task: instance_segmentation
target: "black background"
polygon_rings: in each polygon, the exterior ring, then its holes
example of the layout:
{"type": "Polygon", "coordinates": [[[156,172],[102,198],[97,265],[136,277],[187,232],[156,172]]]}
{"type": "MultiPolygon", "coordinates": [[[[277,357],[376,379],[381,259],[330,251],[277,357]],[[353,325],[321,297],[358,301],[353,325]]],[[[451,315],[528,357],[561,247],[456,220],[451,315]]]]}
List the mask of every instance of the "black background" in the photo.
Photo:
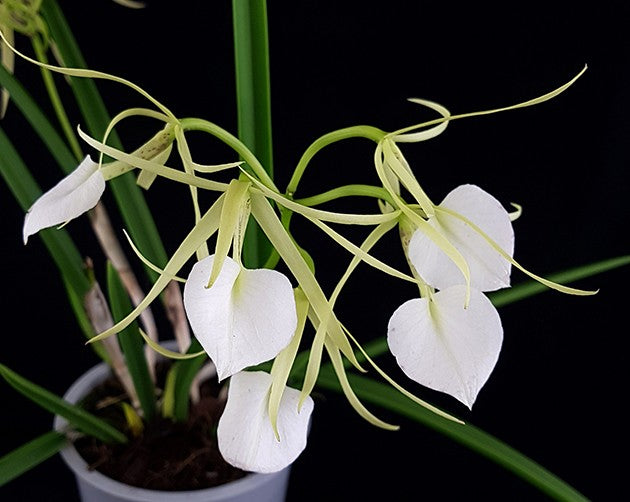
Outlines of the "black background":
{"type": "MultiPolygon", "coordinates": [[[[588,64],[587,73],[563,95],[536,107],[451,123],[445,134],[429,142],[403,147],[422,186],[436,202],[458,184],[476,183],[506,204],[518,201],[525,211],[516,223],[516,260],[541,274],[628,253],[628,88],[628,5],[624,2],[555,3],[513,2],[501,4],[438,2],[305,2],[270,2],[269,11],[276,183],[283,188],[302,151],[319,135],[349,125],[370,124],[390,131],[430,117],[406,97],[432,98],[457,113],[508,105],[535,97],[561,85],[588,64]]],[[[583,281],[576,286],[601,289],[596,297],[578,298],[552,292],[500,309],[506,335],[498,365],[470,413],[456,402],[419,387],[407,386],[530,456],[594,500],[619,500],[628,494],[625,480],[627,368],[627,285],[630,278],[626,268],[583,281]]],[[[294,464],[288,500],[375,500],[382,490],[386,500],[545,500],[545,496],[514,475],[420,425],[373,407],[378,415],[402,425],[400,432],[385,432],[366,424],[337,394],[318,393],[308,448],[294,464]]],[[[105,0],[96,2],[61,2],[90,67],[126,77],[148,90],[178,116],[201,116],[236,132],[230,2],[151,2],[146,10],[132,11],[105,0]]],[[[96,361],[73,322],[57,273],[37,236],[25,248],[21,242],[22,213],[3,184],[0,188],[2,219],[2,363],[59,394],[96,361]]],[[[384,334],[391,311],[415,294],[413,289],[363,267],[340,299],[339,314],[363,342],[384,334]]],[[[364,141],[351,141],[323,152],[307,173],[299,190],[305,196],[347,182],[377,183],[371,161],[374,146],[364,141]]],[[[0,490],[1,500],[76,501],[73,478],[56,457],[0,490]]],[[[4,385],[0,385],[0,454],[49,429],[51,417],[4,385]]],[[[50,187],[60,177],[54,164],[12,106],[2,124],[35,170],[42,186],[50,187]]],[[[349,258],[307,225],[296,225],[297,236],[317,260],[318,276],[329,292],[349,258]]],[[[164,204],[161,184],[147,196],[172,251],[193,213],[177,198],[164,204]]],[[[120,85],[99,83],[111,113],[148,103],[120,85]]],[[[68,225],[84,253],[99,259],[83,218],[68,225]]],[[[225,149],[200,143],[192,150],[200,162],[226,162],[225,149]]],[[[18,60],[16,74],[42,97],[37,70],[18,60]]],[[[133,147],[152,132],[129,126],[124,140],[133,147]]],[[[395,242],[390,240],[391,263],[404,266],[395,242]]],[[[373,203],[359,201],[356,210],[374,210],[373,203]]],[[[28,40],[17,38],[18,46],[29,53],[28,40]]],[[[526,278],[515,270],[514,284],[526,278]]],[[[405,377],[392,369],[398,380],[407,384],[405,377]]]]}

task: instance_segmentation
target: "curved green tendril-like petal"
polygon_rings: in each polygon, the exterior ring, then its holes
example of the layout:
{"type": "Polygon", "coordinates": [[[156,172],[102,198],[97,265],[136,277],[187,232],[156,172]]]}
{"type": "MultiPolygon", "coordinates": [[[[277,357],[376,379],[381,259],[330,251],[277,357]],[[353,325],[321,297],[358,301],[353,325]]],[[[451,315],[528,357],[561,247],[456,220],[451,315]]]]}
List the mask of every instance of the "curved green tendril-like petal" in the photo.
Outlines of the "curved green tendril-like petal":
{"type": "MultiPolygon", "coordinates": [[[[445,121],[432,127],[429,129],[414,133],[401,134],[397,134],[391,137],[396,142],[419,142],[434,138],[444,132],[449,123],[448,120],[445,121]]],[[[430,108],[441,114],[447,120],[451,115],[448,109],[437,103],[428,100],[417,98],[409,98],[408,101],[430,108]]]]}
{"type": "Polygon", "coordinates": [[[464,216],[452,210],[438,206],[435,210],[442,212],[460,220],[468,225],[491,245],[497,252],[514,266],[530,277],[550,288],[565,293],[580,296],[584,296],[596,294],[598,290],[590,291],[573,288],[556,283],[539,276],[527,270],[515,260],[506,252],[480,228],[464,216]]]}
{"type": "MultiPolygon", "coordinates": [[[[397,270],[371,255],[354,244],[337,232],[322,222],[313,218],[305,217],[333,239],[338,244],[361,260],[373,267],[387,274],[399,279],[414,283],[418,283],[417,279],[401,272],[397,270]]],[[[391,230],[397,223],[395,219],[387,222],[381,223],[381,225],[388,225],[391,230]]]]}
{"type": "Polygon", "coordinates": [[[364,405],[360,401],[354,392],[348,380],[339,350],[330,340],[326,340],[325,345],[332,362],[336,374],[345,396],[351,405],[359,415],[370,423],[381,428],[388,430],[398,430],[399,426],[389,424],[379,419],[366,409],[364,405]]]}
{"type": "Polygon", "coordinates": [[[400,150],[393,141],[386,139],[382,141],[382,150],[385,157],[385,161],[393,173],[418,203],[420,207],[426,215],[430,217],[434,214],[433,203],[424,191],[412,173],[411,169],[404,158],[400,150]]]}
{"type": "Polygon", "coordinates": [[[296,279],[307,297],[312,308],[320,320],[330,317],[328,325],[328,334],[335,344],[358,370],[364,371],[358,362],[350,344],[326,298],[311,270],[283,226],[268,200],[261,193],[250,189],[252,214],[296,279]]]}
{"type": "Polygon", "coordinates": [[[557,96],[563,92],[576,82],[584,73],[589,68],[585,64],[583,69],[575,76],[571,80],[557,88],[547,93],[535,98],[512,105],[493,109],[459,114],[432,120],[419,124],[406,127],[393,132],[387,135],[393,137],[419,129],[422,129],[433,125],[465,118],[493,114],[517,109],[536,105],[549,100],[557,96]]]}
{"type": "Polygon", "coordinates": [[[509,214],[510,221],[514,221],[521,217],[523,210],[521,205],[515,203],[511,203],[511,204],[515,209],[516,210],[510,213],[509,214]]]}
{"type": "MultiPolygon", "coordinates": [[[[325,318],[324,322],[320,322],[315,314],[311,313],[312,322],[314,326],[317,326],[316,333],[308,359],[300,399],[301,404],[313,390],[318,378],[326,330],[329,318],[325,318]]],[[[378,241],[383,236],[397,224],[396,220],[379,225],[373,230],[364,241],[360,248],[362,253],[367,253],[378,241]]],[[[331,312],[342,289],[352,273],[362,260],[359,252],[353,258],[344,274],[337,284],[329,299],[330,311],[331,312]]],[[[300,368],[294,368],[298,372],[300,368]]]]}
{"type": "Polygon", "coordinates": [[[393,387],[404,395],[420,405],[442,417],[446,418],[452,421],[460,424],[464,424],[463,421],[445,412],[425,401],[419,398],[405,389],[395,381],[381,369],[361,346],[354,336],[344,327],[347,335],[350,339],[357,347],[371,366],[393,387]]]}
{"type": "Polygon", "coordinates": [[[158,175],[174,181],[194,186],[212,191],[226,191],[228,184],[216,182],[197,177],[169,167],[121,151],[117,149],[104,144],[86,134],[79,127],[78,131],[80,136],[91,146],[103,153],[117,160],[121,161],[123,165],[119,164],[114,166],[113,163],[108,165],[104,165],[101,170],[106,180],[116,177],[136,167],[141,169],[145,169],[158,175]]]}
{"type": "Polygon", "coordinates": [[[0,30],[0,37],[13,52],[25,60],[40,67],[59,73],[70,76],[85,78],[91,78],[107,80],[122,84],[134,90],[147,99],[165,114],[175,119],[173,113],[156,99],[151,96],[148,92],[132,82],[122,78],[103,72],[92,70],[76,68],[64,68],[49,64],[42,63],[22,53],[15,48],[0,30]]]}
{"type": "Polygon", "coordinates": [[[272,383],[270,390],[268,406],[268,411],[271,423],[278,441],[281,440],[277,427],[277,423],[278,413],[282,396],[287,383],[291,368],[295,360],[305,326],[309,307],[308,299],[299,286],[294,291],[296,306],[297,317],[298,321],[295,333],[289,345],[278,354],[275,359],[271,369],[272,383]]]}
{"type": "Polygon", "coordinates": [[[376,170],[383,185],[390,193],[395,203],[395,206],[421,231],[425,234],[452,260],[462,273],[465,280],[467,291],[465,302],[465,306],[469,305],[470,297],[470,271],[467,263],[459,251],[439,232],[427,221],[410,208],[401,198],[396,192],[392,186],[384,168],[381,152],[381,146],[380,142],[377,146],[374,157],[376,170]]]}
{"type": "MultiPolygon", "coordinates": [[[[141,261],[149,268],[159,274],[164,274],[164,270],[160,268],[153,263],[148,260],[140,251],[134,243],[129,235],[125,229],[122,229],[123,233],[127,240],[132,250],[141,261]]],[[[187,282],[186,280],[177,276],[173,276],[172,280],[183,283],[187,282]]]]}
{"type": "Polygon", "coordinates": [[[206,353],[202,350],[194,353],[183,353],[172,351],[163,347],[156,342],[151,339],[140,327],[139,332],[151,349],[164,356],[171,359],[180,360],[192,359],[200,356],[206,353]]]}

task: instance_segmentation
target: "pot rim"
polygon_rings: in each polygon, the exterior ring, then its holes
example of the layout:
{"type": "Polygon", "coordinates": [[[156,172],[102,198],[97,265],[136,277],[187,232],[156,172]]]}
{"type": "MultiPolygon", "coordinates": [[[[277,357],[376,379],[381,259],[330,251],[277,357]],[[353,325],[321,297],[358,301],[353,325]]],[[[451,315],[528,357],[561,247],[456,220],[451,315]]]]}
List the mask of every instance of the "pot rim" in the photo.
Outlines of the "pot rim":
{"type": "MultiPolygon", "coordinates": [[[[155,490],[131,486],[108,477],[97,471],[91,471],[87,469],[87,464],[75,448],[71,441],[68,445],[59,452],[60,456],[74,474],[85,482],[89,484],[114,495],[126,497],[125,500],[142,502],[155,500],[157,494],[164,501],[174,502],[194,500],[194,497],[213,496],[213,501],[219,502],[225,498],[234,496],[241,493],[253,490],[258,486],[266,483],[270,477],[282,475],[290,466],[283,470],[272,473],[249,473],[244,477],[222,485],[197,490],[175,491],[167,491],[155,490]]],[[[106,362],[101,362],[86,372],[74,382],[62,397],[71,403],[75,403],[87,394],[89,390],[109,376],[112,372],[106,362]]],[[[62,432],[67,428],[68,422],[61,416],[55,415],[53,425],[54,430],[62,432]]]]}

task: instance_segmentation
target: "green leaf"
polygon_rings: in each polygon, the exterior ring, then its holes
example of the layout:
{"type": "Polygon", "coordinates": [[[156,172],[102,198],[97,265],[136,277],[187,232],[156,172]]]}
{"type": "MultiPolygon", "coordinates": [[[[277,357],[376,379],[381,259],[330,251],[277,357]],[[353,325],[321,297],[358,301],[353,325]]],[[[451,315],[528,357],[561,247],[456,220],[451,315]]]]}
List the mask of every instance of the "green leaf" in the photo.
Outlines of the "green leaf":
{"type": "Polygon", "coordinates": [[[0,363],[0,375],[16,390],[34,402],[52,413],[62,416],[73,426],[77,429],[104,442],[111,443],[126,443],[127,439],[124,434],[104,421],[79,407],[66,401],[36,384],[22,377],[4,365],[0,363]]]}
{"type": "MultiPolygon", "coordinates": [[[[365,377],[354,374],[348,374],[348,379],[357,396],[361,399],[386,408],[435,430],[501,465],[511,471],[556,500],[573,501],[587,501],[588,499],[568,484],[535,462],[503,442],[470,424],[462,425],[441,417],[410,400],[389,386],[365,377]]],[[[331,368],[322,368],[318,382],[319,386],[341,393],[341,387],[331,368]]]]}
{"type": "Polygon", "coordinates": [[[19,109],[43,142],[53,157],[67,175],[77,166],[77,160],[68,147],[60,135],[31,96],[24,88],[21,83],[2,66],[0,64],[0,85],[8,90],[10,93],[12,101],[19,109]]]}
{"type": "Polygon", "coordinates": [[[34,439],[0,458],[0,487],[31,469],[47,459],[65,447],[68,443],[67,438],[61,433],[54,431],[50,431],[34,439]]]}
{"type": "MultiPolygon", "coordinates": [[[[144,351],[144,341],[140,335],[137,323],[135,321],[118,333],[118,339],[143,412],[145,420],[150,421],[156,416],[156,403],[155,390],[144,351]]],[[[114,322],[123,319],[133,308],[127,293],[114,267],[108,261],[107,268],[107,283],[110,306],[114,322]]]]}
{"type": "MultiPolygon", "coordinates": [[[[172,395],[173,402],[172,411],[175,420],[182,422],[186,420],[188,416],[190,388],[195,377],[207,359],[207,356],[202,355],[193,359],[177,361],[170,370],[175,373],[175,382],[173,386],[172,395]]],[[[192,353],[204,351],[197,339],[193,339],[187,353],[192,353]]]]}
{"type": "MultiPolygon", "coordinates": [[[[258,158],[269,175],[273,178],[273,158],[271,124],[271,110],[267,12],[265,0],[233,0],[232,6],[235,58],[236,84],[238,124],[238,137],[258,158]]],[[[262,266],[271,252],[271,245],[254,221],[250,220],[247,228],[243,256],[244,263],[247,268],[257,268],[262,266]]]]}
{"type": "MultiPolygon", "coordinates": [[[[110,186],[128,230],[134,241],[143,254],[154,264],[162,267],[167,261],[167,255],[157,230],[155,223],[141,191],[136,184],[133,173],[129,173],[110,181],[110,186]]],[[[102,138],[110,121],[110,117],[93,79],[71,77],[72,89],[88,129],[93,137],[102,138]]],[[[84,58],[61,10],[55,0],[47,0],[42,3],[40,12],[46,20],[52,36],[66,66],[77,68],[87,68],[84,58]]],[[[122,150],[121,141],[113,130],[109,137],[109,144],[122,150]]],[[[148,277],[154,282],[158,274],[147,268],[148,277]]]]}

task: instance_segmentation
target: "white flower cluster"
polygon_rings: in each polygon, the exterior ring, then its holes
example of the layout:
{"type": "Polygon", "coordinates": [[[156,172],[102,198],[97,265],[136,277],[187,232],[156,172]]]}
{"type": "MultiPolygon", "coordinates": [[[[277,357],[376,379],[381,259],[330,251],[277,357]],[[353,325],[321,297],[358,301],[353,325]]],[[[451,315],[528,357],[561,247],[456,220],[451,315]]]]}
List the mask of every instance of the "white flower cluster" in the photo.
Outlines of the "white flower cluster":
{"type": "MultiPolygon", "coordinates": [[[[309,422],[314,405],[310,395],[317,379],[323,353],[327,353],[350,404],[369,422],[385,428],[395,428],[373,416],[358,400],[348,382],[341,356],[360,369],[352,344],[361,347],[336,317],[333,306],[347,278],[361,261],[416,285],[421,296],[403,303],[390,318],[386,334],[389,347],[404,373],[415,382],[450,395],[470,408],[497,362],[504,334],[498,312],[484,293],[510,286],[510,275],[513,265],[548,286],[572,294],[588,294],[544,280],[528,272],[513,259],[514,235],[511,215],[498,200],[475,185],[461,185],[449,193],[440,204],[434,204],[420,186],[397,143],[424,141],[442,133],[452,118],[444,107],[424,100],[414,100],[439,112],[443,118],[391,134],[361,126],[356,132],[376,141],[375,168],[381,185],[370,192],[381,194],[379,214],[341,214],[313,208],[279,192],[261,168],[226,185],[196,175],[236,167],[239,163],[203,167],[193,162],[184,137],[185,130],[205,130],[236,145],[234,138],[216,126],[198,119],[182,120],[164,114],[165,133],[158,134],[159,148],[146,148],[155,155],[151,158],[123,153],[82,134],[91,146],[117,160],[103,166],[86,157],[77,169],[38,199],[26,215],[23,233],[24,241],[41,229],[68,222],[97,205],[109,179],[136,168],[152,180],[157,174],[190,185],[193,190],[210,189],[220,194],[174,253],[144,300],[127,317],[92,340],[100,340],[126,328],[195,255],[196,259],[185,282],[184,309],[196,338],[216,366],[219,381],[231,377],[226,408],[218,426],[218,443],[225,460],[243,469],[260,472],[278,471],[293,462],[305,447],[309,422]],[[312,222],[355,256],[331,297],[325,296],[311,269],[271,202],[312,222]],[[240,260],[245,229],[250,216],[256,220],[297,283],[274,269],[246,269],[240,260]],[[412,275],[398,272],[369,254],[370,248],[387,232],[398,227],[412,275]],[[308,320],[315,329],[301,391],[286,386],[308,320]],[[376,227],[361,246],[355,245],[330,228],[326,222],[376,227]],[[172,143],[177,142],[186,173],[165,166],[172,143]],[[273,359],[271,373],[247,370],[253,366],[273,359]],[[207,241],[216,234],[215,253],[208,253],[207,241]],[[411,204],[400,195],[403,188],[410,194],[411,204]]],[[[368,361],[398,389],[416,401],[442,414],[392,381],[367,357],[368,361]]],[[[255,159],[243,146],[238,153],[256,169],[255,159]]],[[[562,91],[567,85],[549,94],[516,107],[543,101],[562,91]]]]}

